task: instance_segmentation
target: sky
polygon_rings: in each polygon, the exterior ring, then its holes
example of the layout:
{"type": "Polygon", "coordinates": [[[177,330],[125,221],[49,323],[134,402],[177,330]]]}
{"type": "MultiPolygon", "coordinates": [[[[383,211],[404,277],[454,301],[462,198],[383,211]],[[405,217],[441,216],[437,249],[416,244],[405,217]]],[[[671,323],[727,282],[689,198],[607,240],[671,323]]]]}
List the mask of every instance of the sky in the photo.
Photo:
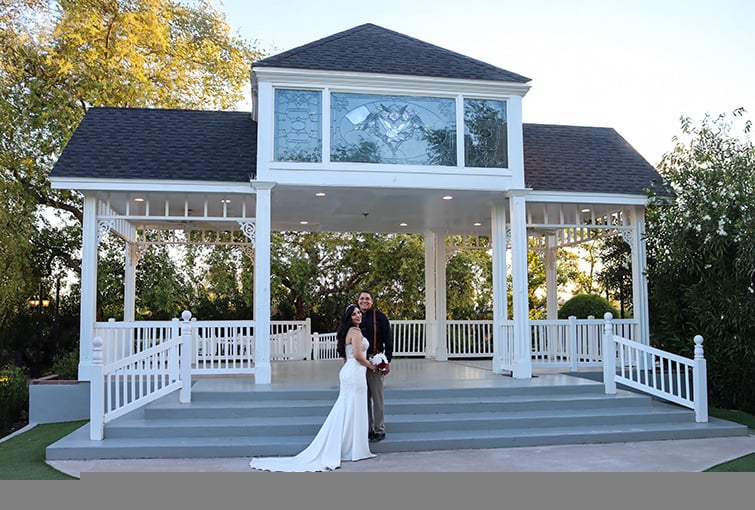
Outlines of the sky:
{"type": "Polygon", "coordinates": [[[484,0],[384,0],[368,2],[354,0],[212,0],[216,7],[225,12],[232,31],[272,55],[366,23],[373,23],[531,78],[531,88],[523,100],[523,122],[613,128],[654,166],[673,146],[673,137],[680,134],[680,117],[688,117],[698,122],[706,115],[730,114],[735,108],[744,107],[748,119],[755,119],[755,3],[750,0],[484,0]]]}

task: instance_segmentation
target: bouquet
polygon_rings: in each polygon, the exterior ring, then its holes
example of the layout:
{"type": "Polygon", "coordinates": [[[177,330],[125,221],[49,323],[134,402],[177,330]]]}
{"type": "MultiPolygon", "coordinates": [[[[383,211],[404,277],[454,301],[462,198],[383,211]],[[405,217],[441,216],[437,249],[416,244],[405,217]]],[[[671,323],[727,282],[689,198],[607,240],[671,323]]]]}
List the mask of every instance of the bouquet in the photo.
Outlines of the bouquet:
{"type": "Polygon", "coordinates": [[[390,367],[387,358],[384,353],[377,353],[370,358],[370,361],[376,366],[379,371],[385,375],[390,372],[390,367]]]}

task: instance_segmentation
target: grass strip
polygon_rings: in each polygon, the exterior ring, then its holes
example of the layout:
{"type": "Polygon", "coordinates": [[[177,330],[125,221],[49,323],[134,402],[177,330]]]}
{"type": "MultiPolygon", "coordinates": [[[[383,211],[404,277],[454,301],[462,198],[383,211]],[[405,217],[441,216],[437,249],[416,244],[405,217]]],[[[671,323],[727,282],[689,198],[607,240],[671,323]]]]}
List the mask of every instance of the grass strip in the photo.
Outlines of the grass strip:
{"type": "Polygon", "coordinates": [[[46,447],[64,437],[88,422],[88,420],[36,425],[30,430],[6,440],[0,443],[0,480],[73,480],[78,479],[54,469],[45,462],[45,453],[46,447]]]}

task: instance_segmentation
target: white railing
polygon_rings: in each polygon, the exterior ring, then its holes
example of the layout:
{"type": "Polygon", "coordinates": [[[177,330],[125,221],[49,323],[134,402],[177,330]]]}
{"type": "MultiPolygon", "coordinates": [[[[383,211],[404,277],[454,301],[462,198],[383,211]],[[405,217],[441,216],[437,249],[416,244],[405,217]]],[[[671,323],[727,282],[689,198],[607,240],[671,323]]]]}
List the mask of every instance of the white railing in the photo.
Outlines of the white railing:
{"type": "Polygon", "coordinates": [[[602,340],[604,352],[616,352],[616,356],[606,356],[603,368],[603,375],[606,394],[616,394],[616,383],[639,390],[662,399],[670,401],[694,410],[696,422],[708,422],[707,383],[707,369],[702,346],[703,338],[699,335],[694,337],[694,359],[690,359],[649,346],[614,334],[612,317],[611,313],[606,313],[602,340]]]}
{"type": "Polygon", "coordinates": [[[493,353],[493,321],[485,320],[448,320],[446,323],[446,342],[448,357],[453,358],[482,357],[492,357],[493,353]]]}
{"type": "Polygon", "coordinates": [[[327,333],[323,334],[317,333],[312,334],[312,360],[330,360],[339,358],[337,351],[337,344],[336,333],[327,333]]]}
{"type": "Polygon", "coordinates": [[[396,320],[391,322],[391,331],[393,339],[393,351],[394,355],[399,355],[403,357],[424,357],[426,352],[426,320],[396,320]]]}
{"type": "Polygon", "coordinates": [[[192,338],[192,374],[254,374],[254,321],[200,321],[192,320],[191,326],[192,338]]]}
{"type": "MultiPolygon", "coordinates": [[[[584,320],[571,317],[567,320],[530,320],[533,368],[570,368],[573,372],[586,367],[602,367],[601,343],[603,326],[603,320],[592,317],[584,320]]],[[[446,345],[449,359],[470,358],[493,358],[493,320],[448,320],[446,324],[446,345]]],[[[391,327],[394,344],[393,355],[397,357],[422,357],[426,356],[427,326],[425,320],[391,320],[391,327]]],[[[335,351],[335,333],[312,335],[313,354],[311,359],[334,359],[338,357],[335,351]],[[331,341],[330,350],[323,346],[331,341]]],[[[504,345],[500,356],[513,355],[513,321],[507,321],[500,332],[504,345]]],[[[613,321],[615,328],[626,338],[634,339],[638,323],[635,319],[621,319],[613,321]]]]}
{"type": "MultiPolygon", "coordinates": [[[[533,368],[570,368],[573,372],[581,368],[602,366],[602,335],[604,320],[591,317],[584,319],[577,319],[573,316],[566,320],[530,320],[533,368]]],[[[638,329],[638,322],[633,319],[618,319],[613,321],[615,327],[623,337],[635,340],[638,329]]]]}
{"type": "Polygon", "coordinates": [[[169,339],[178,337],[180,325],[177,318],[169,322],[161,321],[116,322],[112,318],[105,322],[95,322],[94,336],[102,338],[103,344],[103,363],[108,364],[128,357],[161,344],[169,339]]]}
{"type": "Polygon", "coordinates": [[[102,440],[104,436],[104,424],[176,390],[180,390],[179,401],[190,402],[190,346],[191,339],[190,312],[183,312],[184,321],[180,328],[178,319],[174,319],[169,327],[156,327],[153,323],[141,328],[134,323],[121,323],[119,327],[111,320],[106,325],[98,324],[98,329],[112,343],[108,346],[102,336],[96,336],[93,340],[92,365],[96,374],[90,384],[90,440],[102,440]]]}
{"type": "Polygon", "coordinates": [[[271,321],[271,329],[270,346],[271,360],[304,360],[311,359],[313,355],[313,345],[310,318],[303,321],[271,321]]]}

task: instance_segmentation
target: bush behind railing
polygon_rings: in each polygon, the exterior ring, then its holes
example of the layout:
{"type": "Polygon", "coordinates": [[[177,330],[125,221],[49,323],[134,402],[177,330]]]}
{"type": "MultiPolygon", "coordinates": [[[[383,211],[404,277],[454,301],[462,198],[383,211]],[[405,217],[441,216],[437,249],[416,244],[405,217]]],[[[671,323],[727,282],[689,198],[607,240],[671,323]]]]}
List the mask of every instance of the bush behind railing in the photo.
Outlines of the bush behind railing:
{"type": "Polygon", "coordinates": [[[29,394],[27,380],[27,372],[25,368],[11,366],[0,370],[0,437],[11,431],[14,425],[28,416],[28,408],[29,394]]]}

